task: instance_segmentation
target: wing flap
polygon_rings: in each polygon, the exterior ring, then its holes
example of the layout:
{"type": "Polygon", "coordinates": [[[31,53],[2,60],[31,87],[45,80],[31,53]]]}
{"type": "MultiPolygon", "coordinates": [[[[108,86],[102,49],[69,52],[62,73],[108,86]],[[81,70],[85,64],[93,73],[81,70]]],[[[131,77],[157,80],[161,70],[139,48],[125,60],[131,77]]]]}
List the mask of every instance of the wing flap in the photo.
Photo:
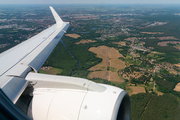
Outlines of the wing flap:
{"type": "Polygon", "coordinates": [[[13,77],[7,77],[5,78],[10,80],[8,80],[9,82],[5,84],[5,85],[1,87],[2,90],[13,103],[17,103],[16,102],[22,93],[25,89],[27,87],[28,83],[25,79],[21,78],[13,77]]]}

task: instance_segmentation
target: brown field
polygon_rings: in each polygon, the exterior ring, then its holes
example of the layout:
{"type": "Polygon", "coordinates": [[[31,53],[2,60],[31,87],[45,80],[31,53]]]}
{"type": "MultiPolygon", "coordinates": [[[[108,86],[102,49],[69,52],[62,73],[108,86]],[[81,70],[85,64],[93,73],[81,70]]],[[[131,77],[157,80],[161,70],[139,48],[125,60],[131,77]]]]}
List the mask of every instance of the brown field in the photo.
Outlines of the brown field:
{"type": "Polygon", "coordinates": [[[173,65],[176,65],[178,67],[180,67],[180,63],[176,64],[173,65]]]}
{"type": "Polygon", "coordinates": [[[113,42],[111,43],[117,44],[121,46],[126,46],[126,43],[121,41],[119,42],[113,42]]]}
{"type": "Polygon", "coordinates": [[[147,56],[153,57],[154,55],[155,54],[149,53],[147,56]]]}
{"type": "Polygon", "coordinates": [[[130,37],[132,38],[123,39],[129,41],[133,41],[137,39],[136,37],[130,37]]]}
{"type": "Polygon", "coordinates": [[[125,81],[119,77],[117,73],[118,72],[106,71],[94,71],[96,72],[91,72],[88,77],[92,79],[93,78],[98,78],[105,79],[109,81],[121,83],[125,81]]]}
{"type": "Polygon", "coordinates": [[[125,81],[124,80],[118,76],[120,75],[116,74],[118,73],[116,72],[109,71],[109,80],[108,78],[109,81],[121,83],[125,81]]]}
{"type": "Polygon", "coordinates": [[[156,94],[157,92],[158,96],[165,94],[164,93],[157,91],[156,94]]]}
{"type": "Polygon", "coordinates": [[[131,76],[133,78],[139,79],[138,78],[142,76],[143,75],[139,72],[134,72],[131,74],[122,74],[122,72],[119,73],[123,75],[121,76],[125,79],[130,80],[131,76]]]}
{"type": "Polygon", "coordinates": [[[109,71],[94,71],[96,72],[91,72],[88,77],[91,78],[99,78],[109,80],[109,71]]]}
{"type": "Polygon", "coordinates": [[[175,86],[174,90],[180,92],[180,83],[179,83],[175,86]]]}
{"type": "Polygon", "coordinates": [[[130,86],[128,87],[133,90],[131,91],[133,92],[129,93],[130,96],[134,94],[142,93],[146,93],[145,90],[145,88],[144,87],[136,86],[130,86]]]}
{"type": "Polygon", "coordinates": [[[66,36],[71,37],[77,39],[78,37],[82,37],[80,35],[76,34],[65,34],[66,36]]]}
{"type": "Polygon", "coordinates": [[[118,71],[120,69],[124,69],[126,67],[124,62],[121,60],[117,58],[122,57],[124,58],[124,56],[118,52],[119,51],[114,48],[112,48],[105,46],[100,46],[96,47],[92,47],[88,50],[97,54],[97,58],[98,57],[103,59],[101,63],[97,65],[90,68],[90,69],[88,70],[93,71],[89,76],[91,78],[100,78],[105,79],[111,81],[118,82],[120,83],[124,81],[118,76],[117,70],[118,71]],[[111,70],[107,71],[107,67],[111,68],[109,69],[111,70]],[[97,70],[102,70],[100,71],[95,71],[97,70]]]}
{"type": "Polygon", "coordinates": [[[89,69],[90,71],[101,70],[107,70],[107,66],[115,68],[118,70],[120,69],[124,69],[125,67],[125,63],[121,60],[117,59],[120,57],[123,57],[124,59],[124,56],[118,52],[115,48],[111,48],[106,46],[100,46],[96,47],[92,47],[88,50],[97,54],[97,58],[98,57],[103,59],[101,63],[97,65],[92,67],[89,69]]]}
{"type": "Polygon", "coordinates": [[[151,34],[163,34],[163,32],[141,32],[139,33],[151,34]]]}
{"type": "Polygon", "coordinates": [[[178,72],[175,70],[170,70],[168,71],[172,74],[176,74],[178,72]]]}
{"type": "Polygon", "coordinates": [[[166,53],[155,52],[157,51],[153,51],[150,53],[161,55],[165,54],[166,53]]]}
{"type": "Polygon", "coordinates": [[[82,40],[74,44],[83,44],[93,42],[98,42],[94,40],[82,40]]]}

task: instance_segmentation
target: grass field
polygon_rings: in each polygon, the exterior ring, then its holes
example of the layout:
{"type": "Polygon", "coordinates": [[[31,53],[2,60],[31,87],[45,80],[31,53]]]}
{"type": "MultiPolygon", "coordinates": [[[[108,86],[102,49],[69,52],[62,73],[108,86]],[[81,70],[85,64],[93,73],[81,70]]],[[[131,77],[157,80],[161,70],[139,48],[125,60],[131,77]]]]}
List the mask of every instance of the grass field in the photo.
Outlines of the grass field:
{"type": "Polygon", "coordinates": [[[47,74],[51,74],[53,75],[62,74],[60,73],[64,70],[57,68],[51,67],[48,69],[41,69],[40,68],[39,73],[47,74]]]}

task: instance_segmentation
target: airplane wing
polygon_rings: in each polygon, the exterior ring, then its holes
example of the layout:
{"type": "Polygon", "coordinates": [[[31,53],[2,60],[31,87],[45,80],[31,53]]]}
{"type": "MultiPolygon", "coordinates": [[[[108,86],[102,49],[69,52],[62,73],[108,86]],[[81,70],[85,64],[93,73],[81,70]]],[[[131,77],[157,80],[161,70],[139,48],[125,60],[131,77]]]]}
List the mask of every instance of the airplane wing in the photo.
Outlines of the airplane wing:
{"type": "Polygon", "coordinates": [[[56,24],[45,30],[33,37],[20,44],[1,54],[0,55],[0,86],[3,91],[9,98],[9,99],[15,103],[28,84],[27,85],[28,82],[24,79],[27,73],[31,71],[33,69],[36,73],[39,70],[45,61],[57,44],[61,39],[61,38],[66,31],[69,26],[69,23],[65,22],[63,22],[59,16],[57,14],[51,6],[50,8],[56,21],[56,24]]]}
{"type": "Polygon", "coordinates": [[[88,80],[79,78],[60,76],[39,74],[38,72],[41,67],[47,58],[58,43],[68,28],[70,23],[63,21],[52,7],[50,7],[52,13],[57,23],[47,29],[43,31],[37,35],[14,47],[0,54],[0,93],[6,97],[4,101],[0,99],[0,105],[2,104],[11,106],[7,111],[14,111],[13,114],[18,114],[17,111],[18,111],[15,107],[11,108],[19,99],[20,97],[31,83],[36,83],[33,87],[34,91],[28,95],[32,94],[33,98],[29,106],[27,114],[30,118],[35,119],[82,119],[82,120],[87,118],[87,116],[90,116],[89,112],[91,112],[93,117],[88,117],[90,119],[100,119],[104,120],[108,118],[109,119],[115,119],[119,116],[124,119],[130,119],[130,102],[129,97],[127,93],[121,89],[110,86],[98,84],[88,80]],[[105,103],[98,103],[103,99],[107,99],[110,95],[112,98],[111,103],[108,103],[109,100],[105,100],[108,104],[109,110],[105,110],[101,111],[106,106],[105,103]],[[83,108],[87,109],[87,103],[93,107],[89,110],[83,111],[83,108]],[[99,112],[105,112],[102,114],[92,112],[99,108],[99,112]],[[96,96],[98,99],[90,100],[96,96]],[[41,114],[37,113],[38,111],[42,111],[41,114]],[[93,105],[97,100],[97,105],[93,105]],[[5,103],[9,100],[12,102],[5,103]],[[109,94],[110,90],[113,93],[109,94]],[[34,70],[35,73],[30,72],[34,70]],[[71,106],[76,105],[73,107],[71,106]]]}

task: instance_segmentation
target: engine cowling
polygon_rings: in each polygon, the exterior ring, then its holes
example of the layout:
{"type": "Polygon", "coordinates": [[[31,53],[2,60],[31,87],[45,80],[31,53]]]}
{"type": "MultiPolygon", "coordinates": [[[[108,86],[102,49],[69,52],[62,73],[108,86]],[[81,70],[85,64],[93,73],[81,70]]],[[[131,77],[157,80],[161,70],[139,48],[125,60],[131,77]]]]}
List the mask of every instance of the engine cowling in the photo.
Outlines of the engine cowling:
{"type": "Polygon", "coordinates": [[[31,73],[27,78],[29,81],[33,81],[38,83],[34,86],[33,98],[29,107],[28,116],[36,120],[48,119],[51,120],[130,120],[130,102],[129,95],[123,90],[119,88],[108,85],[94,83],[94,82],[86,80],[86,79],[70,77],[58,76],[48,75],[44,75],[35,73],[31,73]],[[66,81],[63,84],[62,81],[66,81]]]}

